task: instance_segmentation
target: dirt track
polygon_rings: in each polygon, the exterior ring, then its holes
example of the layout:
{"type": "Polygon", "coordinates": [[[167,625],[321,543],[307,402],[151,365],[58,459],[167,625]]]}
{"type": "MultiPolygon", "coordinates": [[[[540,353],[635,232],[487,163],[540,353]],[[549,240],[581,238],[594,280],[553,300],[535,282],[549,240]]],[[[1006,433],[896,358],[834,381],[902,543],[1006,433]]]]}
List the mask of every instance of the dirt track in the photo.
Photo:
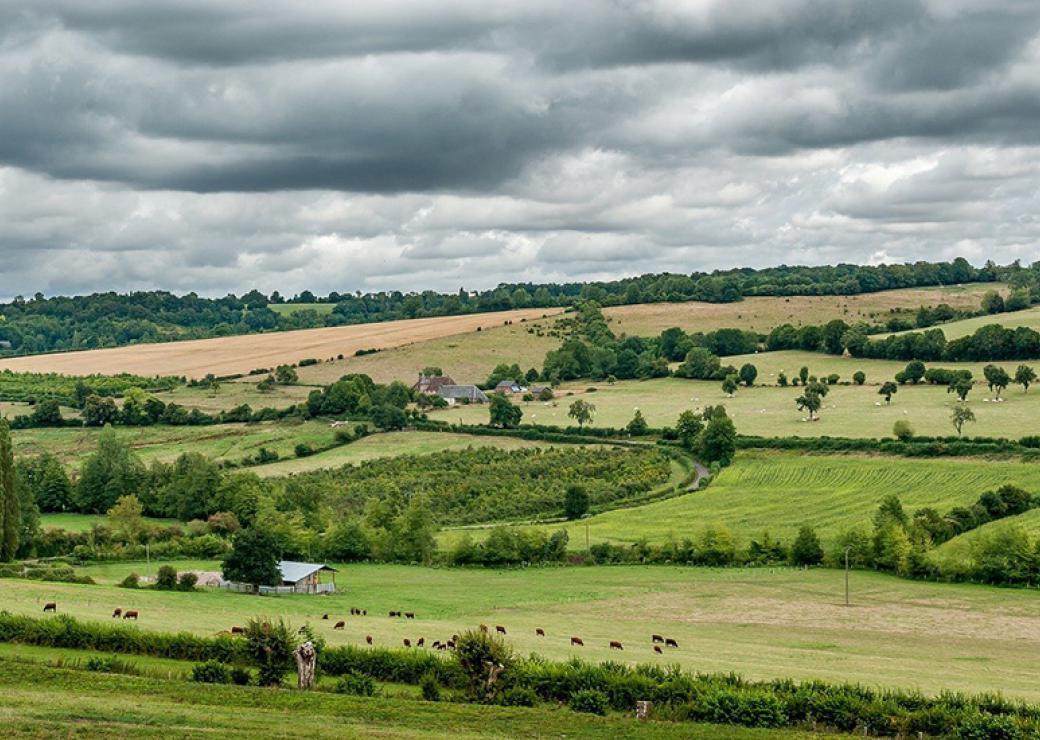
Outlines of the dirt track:
{"type": "Polygon", "coordinates": [[[547,314],[559,313],[559,309],[524,309],[510,311],[335,327],[154,344],[23,357],[0,360],[0,369],[30,372],[55,372],[70,375],[133,373],[144,376],[169,375],[196,378],[212,373],[218,376],[246,373],[255,368],[271,368],[279,364],[294,363],[306,358],[328,359],[341,354],[351,357],[357,350],[374,348],[383,349],[499,326],[508,320],[535,319],[547,314]]]}

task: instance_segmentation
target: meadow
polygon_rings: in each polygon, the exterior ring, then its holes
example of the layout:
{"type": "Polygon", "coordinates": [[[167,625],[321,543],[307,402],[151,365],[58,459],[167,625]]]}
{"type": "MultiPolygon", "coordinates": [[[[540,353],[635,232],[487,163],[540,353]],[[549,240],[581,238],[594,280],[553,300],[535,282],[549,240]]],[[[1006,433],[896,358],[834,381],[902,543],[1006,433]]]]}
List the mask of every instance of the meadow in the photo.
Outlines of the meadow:
{"type": "Polygon", "coordinates": [[[996,324],[1012,328],[1022,326],[1040,330],[1040,306],[1017,311],[980,316],[939,325],[947,339],[951,340],[972,334],[978,329],[984,326],[996,324]]]}
{"type": "Polygon", "coordinates": [[[821,324],[833,319],[842,319],[850,324],[860,321],[871,323],[883,322],[893,314],[912,315],[921,305],[932,306],[945,302],[955,308],[977,310],[984,294],[991,289],[1007,294],[1008,286],[998,283],[977,283],[961,286],[901,289],[846,296],[749,297],[734,303],[708,303],[696,302],[640,304],[605,308],[604,312],[614,333],[651,337],[670,327],[680,327],[689,333],[736,327],[767,333],[774,327],[787,323],[797,326],[808,324],[821,324]]]}
{"type": "Polygon", "coordinates": [[[164,343],[132,345],[122,347],[0,359],[0,367],[25,372],[56,372],[66,375],[104,374],[111,375],[126,372],[144,376],[162,375],[201,378],[210,373],[219,377],[248,372],[256,368],[272,368],[279,364],[296,363],[305,358],[327,359],[373,348],[383,349],[502,325],[507,321],[538,318],[553,311],[549,309],[522,309],[508,311],[279,332],[164,343]]]}
{"type": "Polygon", "coordinates": [[[323,316],[331,314],[335,307],[335,303],[282,303],[278,304],[268,304],[267,308],[276,313],[282,315],[291,315],[298,312],[305,311],[313,311],[319,315],[323,316]]]}
{"type": "MultiPolygon", "coordinates": [[[[831,387],[817,421],[808,422],[806,413],[797,409],[795,399],[802,393],[798,387],[759,386],[740,389],[731,397],[724,393],[717,381],[694,381],[675,377],[641,381],[620,381],[614,384],[585,382],[563,385],[552,402],[518,402],[524,413],[521,423],[571,426],[576,424],[568,415],[570,404],[581,398],[597,407],[591,426],[619,428],[630,422],[637,408],[652,427],[673,426],[681,410],[699,410],[708,405],[724,404],[740,434],[768,436],[803,436],[892,437],[893,423],[907,419],[918,435],[949,436],[956,434],[949,417],[957,398],[940,385],[901,386],[887,406],[875,386],[838,385],[831,387]]],[[[1037,432],[1036,420],[1040,414],[1040,393],[1023,393],[1020,386],[1007,389],[1000,404],[984,401],[992,396],[984,385],[976,384],[966,405],[976,413],[977,421],[964,427],[965,435],[1019,437],[1037,432]]],[[[430,418],[452,423],[487,424],[489,416],[487,405],[458,406],[430,412],[430,418]]]]}
{"type": "MultiPolygon", "coordinates": [[[[521,654],[535,652],[548,658],[677,663],[690,670],[736,672],[751,678],[823,679],[919,689],[931,694],[942,690],[993,691],[1033,700],[1040,699],[1040,680],[1029,648],[1040,628],[1040,602],[1031,591],[907,581],[869,571],[851,574],[852,607],[843,606],[843,573],[825,569],[719,569],[648,566],[563,567],[508,570],[446,569],[364,564],[338,566],[338,594],[320,597],[306,596],[255,597],[218,591],[186,593],[118,589],[113,584],[130,572],[146,573],[144,563],[118,563],[83,568],[101,583],[96,586],[1,580],[0,589],[8,611],[38,616],[43,601],[56,600],[62,612],[84,619],[109,620],[113,606],[136,608],[141,612],[140,628],[213,634],[258,615],[284,616],[297,626],[309,621],[330,644],[361,643],[371,634],[377,646],[399,646],[404,638],[438,639],[481,623],[506,626],[510,644],[521,654]],[[651,631],[673,637],[680,647],[660,656],[651,651],[651,631]],[[414,610],[417,619],[404,621],[383,616],[391,609],[414,610]],[[320,616],[325,613],[346,620],[345,630],[336,630],[320,616]],[[368,609],[368,617],[348,617],[351,606],[368,609]],[[570,648],[568,636],[581,635],[585,648],[570,648]],[[608,640],[622,640],[625,651],[609,651],[608,640]],[[545,629],[546,638],[535,636],[535,627],[545,629]]],[[[180,569],[218,570],[216,562],[173,562],[180,569]]]]}
{"type": "MultiPolygon", "coordinates": [[[[54,528],[63,529],[74,532],[84,532],[89,530],[97,524],[108,524],[108,517],[104,515],[85,514],[66,512],[61,513],[52,512],[40,514],[40,527],[45,528],[54,528]]],[[[158,526],[173,525],[179,523],[175,520],[149,517],[143,519],[150,524],[158,526]]]]}
{"type": "MultiPolygon", "coordinates": [[[[885,456],[847,455],[803,455],[758,451],[741,451],[733,464],[702,490],[632,508],[609,511],[577,522],[540,525],[547,533],[566,526],[572,549],[584,549],[587,534],[590,542],[634,543],[642,539],[657,543],[689,537],[694,539],[709,525],[725,524],[741,545],[765,532],[790,543],[800,526],[811,523],[826,546],[836,535],[851,527],[870,528],[872,516],[885,495],[897,494],[908,512],[928,505],[944,512],[955,506],[973,504],[981,493],[1009,482],[1034,492],[1040,490],[1040,467],[1033,463],[1002,461],[998,463],[973,458],[913,459],[885,456]]],[[[464,531],[479,538],[487,529],[462,529],[445,531],[441,537],[449,547],[464,531]]]]}

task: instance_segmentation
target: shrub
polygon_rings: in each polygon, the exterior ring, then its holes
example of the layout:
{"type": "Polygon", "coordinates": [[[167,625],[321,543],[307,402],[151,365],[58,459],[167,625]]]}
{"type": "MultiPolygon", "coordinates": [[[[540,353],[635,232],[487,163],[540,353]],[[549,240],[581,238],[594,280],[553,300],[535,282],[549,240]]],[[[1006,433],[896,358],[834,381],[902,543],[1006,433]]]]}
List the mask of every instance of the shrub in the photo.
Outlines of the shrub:
{"type": "Polygon", "coordinates": [[[359,696],[375,696],[376,692],[376,687],[375,682],[371,677],[357,673],[349,673],[339,679],[335,687],[337,693],[359,696]]]}
{"type": "Polygon", "coordinates": [[[208,660],[208,661],[194,665],[192,671],[192,680],[201,683],[226,684],[231,683],[231,672],[228,666],[216,660],[208,660]]]}
{"type": "Polygon", "coordinates": [[[234,685],[245,686],[252,683],[252,675],[248,669],[236,666],[231,669],[230,675],[231,681],[234,685]]]}
{"type": "Polygon", "coordinates": [[[532,689],[520,686],[516,686],[506,690],[502,697],[501,702],[504,706],[533,707],[537,700],[537,695],[532,689]]]}
{"type": "Polygon", "coordinates": [[[190,592],[195,590],[195,586],[199,577],[194,573],[186,572],[179,575],[177,583],[177,590],[180,591],[190,592]]]}
{"type": "Polygon", "coordinates": [[[441,697],[440,687],[436,675],[432,672],[425,672],[420,680],[420,688],[423,699],[427,701],[440,701],[441,697]]]}
{"type": "Polygon", "coordinates": [[[159,568],[155,584],[155,588],[159,590],[174,590],[177,585],[177,571],[172,566],[164,565],[159,568]]]}
{"type": "Polygon", "coordinates": [[[119,584],[119,587],[135,589],[139,587],[139,582],[140,578],[138,574],[132,572],[125,577],[119,584]]]}
{"type": "Polygon", "coordinates": [[[502,687],[514,662],[512,651],[502,639],[491,636],[483,632],[470,630],[462,634],[456,644],[456,656],[467,681],[467,691],[471,698],[486,701],[492,700],[502,687]],[[498,680],[489,688],[487,684],[489,664],[504,667],[498,680]]]}
{"type": "Polygon", "coordinates": [[[306,457],[314,454],[314,450],[312,446],[306,443],[298,443],[294,449],[295,456],[298,458],[306,457]]]}
{"type": "Polygon", "coordinates": [[[573,711],[601,715],[605,715],[608,707],[608,697],[601,691],[594,689],[584,689],[574,693],[570,698],[569,705],[573,711]]]}
{"type": "Polygon", "coordinates": [[[273,622],[251,619],[248,624],[245,631],[248,652],[258,668],[258,683],[262,686],[279,686],[285,675],[291,669],[296,642],[295,633],[283,619],[273,622]]]}
{"type": "Polygon", "coordinates": [[[908,420],[897,420],[893,426],[893,436],[903,442],[909,442],[913,437],[915,433],[908,420]]]}

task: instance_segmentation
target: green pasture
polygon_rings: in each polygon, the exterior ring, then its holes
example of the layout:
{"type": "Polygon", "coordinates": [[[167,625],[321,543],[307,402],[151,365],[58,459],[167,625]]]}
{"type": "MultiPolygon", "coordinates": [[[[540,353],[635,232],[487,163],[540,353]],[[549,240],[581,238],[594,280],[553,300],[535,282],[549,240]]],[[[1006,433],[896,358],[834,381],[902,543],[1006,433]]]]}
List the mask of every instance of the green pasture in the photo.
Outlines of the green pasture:
{"type": "MultiPolygon", "coordinates": [[[[1034,538],[1040,533],[1040,509],[1033,509],[1022,514],[990,522],[978,528],[967,532],[952,539],[936,548],[933,556],[939,561],[948,562],[964,562],[970,560],[973,546],[981,538],[1003,529],[1011,527],[1020,528],[1034,538]]],[[[1037,493],[1032,489],[1028,489],[1032,492],[1037,493]]]]}
{"type": "Polygon", "coordinates": [[[257,375],[219,383],[216,389],[189,386],[185,385],[168,392],[153,394],[166,403],[176,403],[189,409],[196,408],[207,413],[214,413],[247,404],[255,410],[267,407],[282,409],[294,404],[306,402],[307,396],[315,388],[304,385],[277,385],[269,391],[259,391],[256,386],[267,375],[257,375]]]}
{"type": "Polygon", "coordinates": [[[358,737],[403,738],[477,738],[562,736],[584,738],[681,738],[734,740],[738,738],[806,738],[814,735],[799,731],[765,730],[688,723],[638,722],[617,713],[606,718],[575,713],[564,707],[513,708],[446,702],[423,702],[394,692],[368,698],[295,690],[196,684],[176,679],[103,674],[0,659],[0,714],[8,737],[78,737],[127,738],[213,737],[232,738],[283,737],[300,739],[358,737]]]}
{"type": "MultiPolygon", "coordinates": [[[[906,419],[919,435],[948,436],[957,434],[948,420],[957,398],[938,385],[901,386],[889,406],[885,404],[876,386],[832,386],[816,421],[808,422],[806,413],[798,410],[795,400],[801,393],[800,387],[757,386],[739,389],[732,397],[725,395],[718,382],[665,378],[655,380],[573,384],[561,387],[552,402],[518,402],[523,411],[522,424],[576,425],[568,415],[570,405],[580,397],[596,406],[592,426],[621,427],[629,422],[638,408],[652,427],[673,426],[681,410],[699,410],[708,405],[723,404],[734,421],[739,433],[772,437],[801,436],[891,437],[894,422],[906,419]]],[[[992,395],[985,386],[977,383],[969,396],[968,405],[975,413],[978,421],[964,426],[965,435],[1019,437],[1038,432],[1036,421],[1040,416],[1040,394],[1035,389],[1027,395],[1018,385],[1006,389],[1002,403],[986,402],[992,395]]],[[[431,418],[453,423],[486,424],[489,418],[488,405],[461,405],[429,413],[431,418]]]]}
{"type": "Polygon", "coordinates": [[[276,313],[282,315],[289,315],[303,311],[313,311],[322,316],[331,314],[335,308],[335,304],[331,303],[283,303],[281,304],[268,304],[267,308],[276,313]]]}
{"type": "MultiPolygon", "coordinates": [[[[184,426],[114,427],[118,436],[129,443],[146,463],[156,460],[170,462],[185,452],[197,452],[214,459],[238,460],[247,455],[255,455],[261,446],[276,451],[283,457],[293,457],[296,443],[306,443],[316,447],[328,445],[333,441],[333,431],[325,421],[287,421],[190,427],[184,426]]],[[[64,428],[15,430],[12,434],[16,456],[30,456],[47,450],[69,465],[76,465],[97,448],[98,428],[64,428]]]]}
{"type": "MultiPolygon", "coordinates": [[[[995,462],[972,458],[912,459],[888,456],[842,455],[804,455],[758,451],[739,452],[735,462],[702,490],[642,506],[606,512],[578,522],[539,525],[548,532],[567,526],[571,548],[584,549],[587,532],[590,542],[630,543],[645,539],[658,543],[697,537],[708,525],[725,524],[741,545],[766,531],[789,542],[802,524],[811,524],[826,543],[845,529],[859,525],[869,532],[872,516],[885,495],[897,494],[908,512],[930,505],[942,512],[959,505],[971,505],[981,493],[1009,482],[1031,491],[1040,491],[1040,465],[1006,461],[995,462]]],[[[464,531],[480,538],[486,529],[448,530],[441,537],[448,546],[464,531]]]]}
{"type": "Polygon", "coordinates": [[[408,454],[417,455],[484,447],[493,447],[501,449],[515,449],[538,446],[543,443],[506,437],[485,437],[463,434],[411,431],[385,433],[368,436],[348,445],[340,446],[327,451],[303,458],[293,458],[250,468],[252,472],[264,477],[285,475],[358,463],[378,458],[391,457],[408,454]]]}
{"type": "Polygon", "coordinates": [[[994,324],[998,324],[1009,328],[1028,327],[1040,331],[1040,307],[1032,307],[1025,310],[980,316],[939,325],[947,339],[951,340],[972,334],[981,327],[994,324]]]}
{"type": "MultiPolygon", "coordinates": [[[[57,528],[75,532],[84,532],[89,530],[96,524],[107,524],[107,516],[101,515],[70,513],[44,513],[40,515],[41,528],[57,528]]],[[[147,517],[144,521],[157,526],[165,526],[177,524],[177,520],[147,517]]]]}
{"type": "MultiPolygon", "coordinates": [[[[443,569],[390,565],[340,565],[336,578],[340,592],[330,596],[255,597],[216,590],[192,593],[121,589],[112,584],[131,571],[146,572],[144,563],[122,563],[82,569],[102,583],[98,586],[0,579],[0,596],[9,612],[39,615],[45,602],[56,601],[60,611],[80,618],[109,621],[113,607],[134,608],[141,612],[140,629],[211,634],[241,624],[253,616],[286,617],[294,626],[309,622],[332,644],[363,644],[369,634],[377,646],[399,646],[404,638],[441,639],[481,623],[506,627],[510,643],[521,654],[535,652],[550,658],[677,663],[690,670],[736,672],[751,678],[811,678],[920,689],[931,694],[941,690],[996,691],[1033,700],[1040,699],[1040,679],[1033,660],[1040,630],[1040,602],[1033,591],[909,581],[871,572],[854,572],[851,579],[852,607],[843,606],[843,573],[826,569],[717,569],[658,566],[557,567],[508,570],[443,569]],[[651,651],[651,632],[673,637],[680,646],[660,656],[651,651]],[[388,619],[387,610],[414,610],[416,620],[388,619]],[[349,617],[351,606],[368,609],[367,617],[349,617]],[[583,637],[585,648],[569,647],[571,635],[583,637]],[[608,650],[609,640],[623,641],[624,652],[608,650]],[[345,630],[332,630],[335,619],[347,621],[345,630]],[[547,633],[543,639],[534,634],[539,626],[547,633]]],[[[218,563],[172,563],[180,569],[218,570],[218,563]]]]}

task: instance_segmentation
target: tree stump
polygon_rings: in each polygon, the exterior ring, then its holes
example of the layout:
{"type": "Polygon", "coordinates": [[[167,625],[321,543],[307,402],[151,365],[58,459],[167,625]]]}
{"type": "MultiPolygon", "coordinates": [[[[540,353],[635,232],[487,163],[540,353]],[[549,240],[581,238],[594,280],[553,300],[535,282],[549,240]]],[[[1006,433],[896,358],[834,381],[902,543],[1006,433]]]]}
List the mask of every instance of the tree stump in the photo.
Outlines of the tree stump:
{"type": "Polygon", "coordinates": [[[309,640],[298,647],[294,653],[299,678],[298,683],[300,689],[310,689],[314,687],[315,681],[315,672],[317,652],[313,644],[309,640]]]}
{"type": "Polygon", "coordinates": [[[653,703],[649,701],[636,701],[636,716],[637,720],[646,721],[648,718],[653,703]]]}

